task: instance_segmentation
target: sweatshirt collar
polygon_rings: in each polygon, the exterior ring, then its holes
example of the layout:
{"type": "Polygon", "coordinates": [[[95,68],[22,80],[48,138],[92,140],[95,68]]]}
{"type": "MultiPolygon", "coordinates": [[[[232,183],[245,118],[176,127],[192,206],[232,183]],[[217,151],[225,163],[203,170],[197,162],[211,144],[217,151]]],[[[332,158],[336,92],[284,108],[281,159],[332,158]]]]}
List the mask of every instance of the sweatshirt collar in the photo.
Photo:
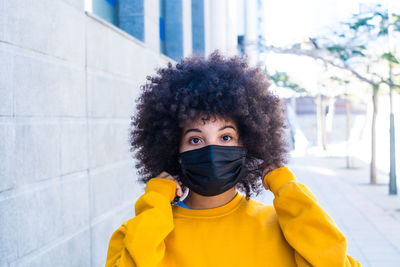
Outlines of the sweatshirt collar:
{"type": "Polygon", "coordinates": [[[232,200],[224,205],[219,207],[208,209],[187,209],[183,207],[177,206],[173,206],[173,209],[174,217],[196,217],[198,218],[217,217],[226,215],[236,210],[245,199],[244,195],[238,192],[232,200]]]}

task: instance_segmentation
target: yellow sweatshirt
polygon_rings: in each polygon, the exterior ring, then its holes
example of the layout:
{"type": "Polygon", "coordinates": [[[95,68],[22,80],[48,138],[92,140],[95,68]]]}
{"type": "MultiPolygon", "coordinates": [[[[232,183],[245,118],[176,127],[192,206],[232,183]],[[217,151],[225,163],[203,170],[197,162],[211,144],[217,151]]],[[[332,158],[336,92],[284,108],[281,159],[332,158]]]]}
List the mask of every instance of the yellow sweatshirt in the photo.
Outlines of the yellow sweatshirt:
{"type": "Polygon", "coordinates": [[[272,206],[263,204],[251,199],[247,201],[244,195],[238,193],[233,200],[221,207],[200,210],[188,209],[170,204],[175,195],[176,185],[174,181],[155,177],[149,181],[143,194],[137,201],[135,206],[136,216],[125,222],[113,234],[109,243],[106,266],[131,266],[146,267],[159,266],[200,267],[244,266],[248,267],[257,266],[360,266],[359,262],[346,254],[347,245],[345,236],[341,233],[330,216],[319,206],[315,197],[307,187],[299,182],[287,167],[282,167],[267,174],[263,179],[275,196],[272,206]]]}

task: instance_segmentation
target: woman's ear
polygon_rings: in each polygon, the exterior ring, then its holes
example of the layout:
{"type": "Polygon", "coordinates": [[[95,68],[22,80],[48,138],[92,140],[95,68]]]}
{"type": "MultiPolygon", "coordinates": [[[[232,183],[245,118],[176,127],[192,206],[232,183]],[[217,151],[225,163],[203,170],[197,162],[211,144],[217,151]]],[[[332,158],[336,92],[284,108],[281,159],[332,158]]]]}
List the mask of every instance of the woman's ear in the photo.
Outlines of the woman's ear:
{"type": "Polygon", "coordinates": [[[178,161],[180,165],[181,163],[181,158],[179,156],[178,161]]]}

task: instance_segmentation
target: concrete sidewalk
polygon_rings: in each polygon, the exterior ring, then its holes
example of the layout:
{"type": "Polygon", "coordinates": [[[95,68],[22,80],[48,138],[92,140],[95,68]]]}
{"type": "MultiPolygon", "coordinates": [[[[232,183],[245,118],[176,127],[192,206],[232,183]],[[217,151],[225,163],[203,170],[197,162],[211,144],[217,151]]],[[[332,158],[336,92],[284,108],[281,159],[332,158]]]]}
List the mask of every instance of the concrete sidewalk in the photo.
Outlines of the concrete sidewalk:
{"type": "MultiPolygon", "coordinates": [[[[291,158],[288,165],[295,174],[299,181],[307,185],[316,196],[320,204],[331,216],[348,239],[348,254],[358,260],[363,266],[384,267],[400,267],[400,196],[388,196],[388,176],[383,173],[378,173],[378,185],[369,185],[369,165],[360,161],[356,162],[357,169],[345,169],[345,158],[319,155],[301,157],[291,158]]],[[[265,192],[255,199],[267,204],[272,204],[273,197],[270,192],[265,192]]]]}

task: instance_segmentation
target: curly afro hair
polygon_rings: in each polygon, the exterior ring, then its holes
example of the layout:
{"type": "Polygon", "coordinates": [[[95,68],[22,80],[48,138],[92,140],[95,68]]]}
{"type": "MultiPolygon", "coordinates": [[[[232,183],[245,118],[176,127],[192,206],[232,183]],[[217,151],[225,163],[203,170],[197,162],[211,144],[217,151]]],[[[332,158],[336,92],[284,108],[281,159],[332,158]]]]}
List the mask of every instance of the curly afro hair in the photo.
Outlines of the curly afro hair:
{"type": "Polygon", "coordinates": [[[238,127],[239,137],[247,152],[246,163],[247,175],[236,184],[238,190],[245,193],[248,200],[253,193],[258,194],[262,189],[262,182],[260,178],[265,168],[278,167],[286,163],[287,153],[287,145],[284,134],[285,120],[283,106],[279,98],[271,93],[268,89],[269,85],[266,75],[259,67],[253,68],[248,66],[246,57],[238,57],[224,58],[217,49],[207,58],[200,56],[193,56],[182,59],[174,66],[169,62],[167,67],[157,69],[157,76],[147,76],[148,82],[140,87],[143,91],[137,102],[137,112],[132,118],[130,135],[131,151],[136,151],[135,156],[138,161],[136,167],[139,171],[141,181],[146,183],[153,177],[164,171],[174,176],[181,176],[181,169],[178,159],[183,126],[187,122],[199,119],[199,114],[204,121],[216,116],[234,121],[238,127]]]}

